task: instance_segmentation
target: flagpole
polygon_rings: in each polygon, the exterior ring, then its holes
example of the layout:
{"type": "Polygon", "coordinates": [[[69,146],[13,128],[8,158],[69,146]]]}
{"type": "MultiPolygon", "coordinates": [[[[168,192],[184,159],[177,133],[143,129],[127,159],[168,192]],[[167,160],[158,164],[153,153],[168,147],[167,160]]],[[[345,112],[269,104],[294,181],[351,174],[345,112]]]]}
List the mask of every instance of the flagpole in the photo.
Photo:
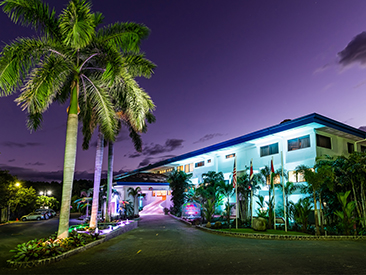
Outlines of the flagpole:
{"type": "Polygon", "coordinates": [[[253,177],[253,165],[252,163],[253,159],[251,159],[250,168],[250,177],[251,193],[251,203],[250,207],[251,211],[251,227],[253,227],[253,185],[252,181],[253,177]]]}
{"type": "MultiPolygon", "coordinates": [[[[238,200],[237,187],[238,183],[237,185],[237,181],[235,178],[235,185],[236,201],[236,229],[238,229],[238,209],[239,211],[238,206],[238,200]]],[[[236,169],[236,163],[237,165],[236,160],[236,155],[235,158],[235,171],[236,169]]],[[[236,177],[236,172],[234,176],[236,177]]]]}
{"type": "Polygon", "coordinates": [[[282,180],[283,194],[283,198],[284,212],[285,228],[285,232],[287,232],[287,213],[286,208],[285,193],[284,180],[284,176],[283,159],[283,151],[281,151],[281,159],[282,175],[282,180]]]}
{"type": "MultiPolygon", "coordinates": [[[[276,230],[276,221],[275,206],[275,195],[274,180],[274,172],[272,172],[272,181],[271,185],[273,186],[271,186],[273,190],[273,208],[274,222],[273,220],[274,224],[274,230],[276,230]]],[[[272,159],[272,166],[271,168],[275,167],[273,165],[273,156],[272,159]]]]}

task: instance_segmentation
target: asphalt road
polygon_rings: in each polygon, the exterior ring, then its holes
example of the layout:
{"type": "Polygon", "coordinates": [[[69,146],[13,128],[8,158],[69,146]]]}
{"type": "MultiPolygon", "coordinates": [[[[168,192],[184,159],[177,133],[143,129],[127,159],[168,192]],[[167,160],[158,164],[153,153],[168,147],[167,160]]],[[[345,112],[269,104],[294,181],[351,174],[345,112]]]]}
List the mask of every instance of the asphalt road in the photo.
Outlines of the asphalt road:
{"type": "Polygon", "coordinates": [[[168,216],[161,215],[159,216],[145,216],[141,219],[139,228],[126,233],[86,251],[56,263],[29,269],[16,270],[12,269],[0,270],[0,274],[160,274],[366,274],[366,241],[292,241],[270,240],[258,240],[224,236],[208,233],[187,225],[168,216]]]}

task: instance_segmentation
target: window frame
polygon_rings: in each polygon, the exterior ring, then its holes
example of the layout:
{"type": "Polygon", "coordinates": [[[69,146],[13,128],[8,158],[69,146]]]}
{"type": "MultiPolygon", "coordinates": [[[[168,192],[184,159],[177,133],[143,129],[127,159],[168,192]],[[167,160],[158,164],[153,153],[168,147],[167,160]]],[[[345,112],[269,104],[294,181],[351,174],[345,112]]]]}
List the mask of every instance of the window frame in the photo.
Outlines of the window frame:
{"type": "Polygon", "coordinates": [[[265,146],[261,146],[260,149],[260,157],[270,156],[271,155],[278,154],[279,152],[279,146],[278,142],[276,143],[270,144],[265,146]],[[277,152],[272,152],[271,154],[271,146],[274,146],[272,145],[276,145],[276,149],[275,151],[277,152]],[[263,154],[264,149],[265,149],[268,148],[268,154],[263,154]]]}
{"type": "Polygon", "coordinates": [[[309,134],[307,135],[306,135],[291,139],[287,140],[287,150],[288,152],[293,151],[295,151],[301,149],[310,148],[311,146],[310,138],[310,134],[309,134]],[[308,139],[309,142],[308,143],[309,145],[305,147],[301,147],[301,140],[306,140],[304,139],[308,139]],[[290,150],[290,142],[292,141],[296,141],[298,146],[296,147],[298,148],[294,148],[290,150]]]}

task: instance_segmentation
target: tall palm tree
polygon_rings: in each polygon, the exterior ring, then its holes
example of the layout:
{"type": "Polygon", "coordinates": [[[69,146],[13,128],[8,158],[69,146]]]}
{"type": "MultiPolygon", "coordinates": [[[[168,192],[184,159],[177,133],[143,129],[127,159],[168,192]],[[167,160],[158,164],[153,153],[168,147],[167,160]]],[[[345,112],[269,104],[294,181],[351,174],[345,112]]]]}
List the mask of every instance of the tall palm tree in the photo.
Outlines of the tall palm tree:
{"type": "MultiPolygon", "coordinates": [[[[138,52],[140,41],[148,35],[149,31],[145,26],[133,23],[118,23],[96,30],[103,20],[102,14],[92,12],[90,3],[85,0],[71,0],[68,5],[59,16],[44,3],[39,0],[3,0],[0,4],[7,15],[15,22],[27,26],[31,25],[40,35],[36,38],[19,38],[12,43],[4,47],[0,56],[0,92],[3,97],[14,93],[21,87],[21,94],[16,100],[21,107],[28,112],[28,127],[32,130],[38,129],[42,121],[42,115],[55,100],[64,103],[70,98],[68,109],[65,150],[62,201],[58,234],[58,238],[64,238],[68,236],[70,205],[75,166],[78,124],[79,105],[88,104],[94,108],[98,123],[101,127],[105,136],[110,140],[114,140],[117,121],[114,115],[114,111],[108,88],[118,76],[122,78],[129,73],[125,70],[124,61],[120,54],[121,50],[125,52],[138,52]]],[[[125,81],[130,81],[127,76],[125,81]]]]}

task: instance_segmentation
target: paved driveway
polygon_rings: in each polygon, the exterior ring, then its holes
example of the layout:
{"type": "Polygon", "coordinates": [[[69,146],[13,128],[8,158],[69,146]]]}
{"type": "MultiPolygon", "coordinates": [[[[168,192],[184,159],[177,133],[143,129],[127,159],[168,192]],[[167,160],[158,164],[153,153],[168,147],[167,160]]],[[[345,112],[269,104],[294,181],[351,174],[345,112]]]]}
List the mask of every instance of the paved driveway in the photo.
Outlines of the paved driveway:
{"type": "Polygon", "coordinates": [[[224,236],[212,234],[198,230],[168,216],[161,215],[159,216],[144,216],[140,223],[140,227],[84,252],[59,262],[48,265],[25,270],[15,270],[8,269],[6,273],[25,274],[285,274],[339,274],[343,273],[354,274],[366,274],[366,242],[362,241],[296,241],[258,240],[224,236]]]}

